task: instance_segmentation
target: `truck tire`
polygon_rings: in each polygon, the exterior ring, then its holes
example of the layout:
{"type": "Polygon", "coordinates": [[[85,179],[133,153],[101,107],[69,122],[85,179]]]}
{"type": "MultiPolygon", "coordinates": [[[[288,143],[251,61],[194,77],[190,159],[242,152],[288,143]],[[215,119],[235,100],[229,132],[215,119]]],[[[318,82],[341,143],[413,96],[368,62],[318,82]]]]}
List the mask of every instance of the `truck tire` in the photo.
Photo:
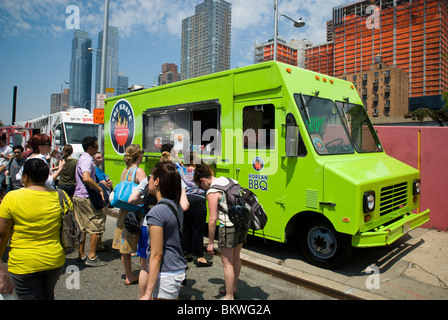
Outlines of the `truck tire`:
{"type": "Polygon", "coordinates": [[[350,257],[353,251],[353,248],[351,244],[351,236],[337,232],[332,225],[328,221],[317,219],[306,224],[302,230],[300,237],[299,243],[303,256],[312,264],[319,267],[327,269],[334,269],[345,263],[350,257]]]}

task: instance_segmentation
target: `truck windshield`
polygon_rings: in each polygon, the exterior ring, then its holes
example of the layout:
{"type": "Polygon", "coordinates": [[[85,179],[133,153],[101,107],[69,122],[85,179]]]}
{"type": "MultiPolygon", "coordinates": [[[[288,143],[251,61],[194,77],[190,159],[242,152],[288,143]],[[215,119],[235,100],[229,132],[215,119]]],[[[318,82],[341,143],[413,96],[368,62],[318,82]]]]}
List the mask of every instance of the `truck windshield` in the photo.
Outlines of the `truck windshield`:
{"type": "Polygon", "coordinates": [[[307,130],[313,145],[317,153],[321,155],[342,154],[347,154],[354,153],[355,148],[357,152],[375,152],[382,151],[381,146],[369,119],[363,107],[358,105],[340,102],[335,103],[330,100],[308,95],[299,94],[295,94],[295,99],[301,114],[305,121],[307,130]]]}
{"type": "Polygon", "coordinates": [[[377,135],[364,107],[360,105],[354,104],[347,102],[336,101],[336,105],[343,116],[343,119],[351,140],[355,148],[358,153],[379,152],[383,151],[381,144],[377,135]]]}
{"type": "Polygon", "coordinates": [[[82,141],[85,137],[89,136],[94,137],[98,137],[98,125],[91,124],[71,123],[65,123],[66,141],[69,144],[77,144],[82,143],[82,141]]]}

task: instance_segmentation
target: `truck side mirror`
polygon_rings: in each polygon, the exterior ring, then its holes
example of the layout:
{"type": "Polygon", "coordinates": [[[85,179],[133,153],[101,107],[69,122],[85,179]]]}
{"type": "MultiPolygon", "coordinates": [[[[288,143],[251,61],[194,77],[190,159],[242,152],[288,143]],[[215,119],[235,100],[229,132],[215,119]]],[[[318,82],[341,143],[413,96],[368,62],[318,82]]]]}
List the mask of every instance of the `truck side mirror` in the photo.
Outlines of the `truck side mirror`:
{"type": "Polygon", "coordinates": [[[299,145],[300,131],[298,126],[292,125],[287,125],[286,128],[285,152],[286,157],[298,157],[299,155],[299,151],[298,147],[299,145]]]}

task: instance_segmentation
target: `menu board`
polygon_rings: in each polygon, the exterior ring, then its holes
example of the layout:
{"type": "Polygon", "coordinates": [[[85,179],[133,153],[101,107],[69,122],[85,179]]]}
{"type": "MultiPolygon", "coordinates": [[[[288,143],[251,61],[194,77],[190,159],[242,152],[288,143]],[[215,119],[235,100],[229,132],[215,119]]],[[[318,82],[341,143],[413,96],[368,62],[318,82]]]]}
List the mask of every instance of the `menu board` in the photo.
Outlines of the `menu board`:
{"type": "Polygon", "coordinates": [[[174,114],[166,114],[164,115],[154,116],[154,122],[153,135],[154,139],[153,144],[153,148],[160,149],[164,143],[170,143],[170,138],[171,134],[174,130],[175,126],[174,125],[174,114]]]}
{"type": "Polygon", "coordinates": [[[173,144],[174,148],[179,151],[189,147],[190,139],[183,132],[190,132],[190,112],[171,112],[173,113],[160,114],[156,114],[148,117],[145,125],[146,127],[146,140],[145,147],[147,152],[159,152],[163,144],[169,143],[173,144]]]}

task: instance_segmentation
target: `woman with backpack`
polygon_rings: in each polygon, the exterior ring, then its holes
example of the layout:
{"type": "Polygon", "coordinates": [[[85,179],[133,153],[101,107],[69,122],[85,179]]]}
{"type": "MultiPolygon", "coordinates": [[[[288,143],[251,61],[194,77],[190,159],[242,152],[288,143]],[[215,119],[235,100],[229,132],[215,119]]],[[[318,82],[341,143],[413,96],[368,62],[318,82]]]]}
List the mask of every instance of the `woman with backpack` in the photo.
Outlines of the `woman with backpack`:
{"type": "Polygon", "coordinates": [[[236,229],[227,214],[228,210],[227,200],[224,192],[213,187],[225,186],[229,183],[229,179],[225,177],[216,178],[210,166],[206,164],[198,164],[195,169],[194,180],[197,186],[206,191],[209,213],[208,228],[209,236],[208,234],[209,242],[207,248],[208,253],[213,254],[214,242],[216,230],[216,222],[219,221],[219,229],[218,242],[221,254],[221,258],[224,269],[225,288],[220,288],[220,293],[225,295],[224,300],[233,300],[237,295],[237,283],[241,269],[241,264],[240,253],[247,236],[248,229],[236,229]]]}

